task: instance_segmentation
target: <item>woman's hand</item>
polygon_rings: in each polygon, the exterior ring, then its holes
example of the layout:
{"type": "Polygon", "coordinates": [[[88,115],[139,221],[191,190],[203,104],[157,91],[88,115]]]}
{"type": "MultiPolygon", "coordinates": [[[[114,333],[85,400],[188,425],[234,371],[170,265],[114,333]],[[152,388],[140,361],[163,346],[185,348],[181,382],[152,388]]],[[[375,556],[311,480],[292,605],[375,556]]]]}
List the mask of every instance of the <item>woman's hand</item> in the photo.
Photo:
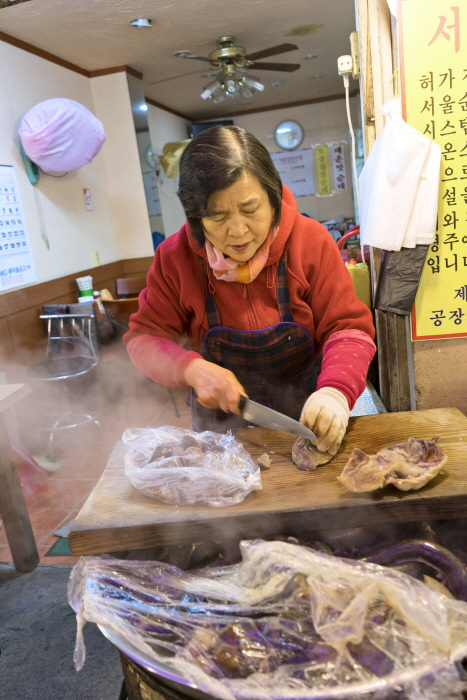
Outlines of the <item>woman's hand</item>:
{"type": "Polygon", "coordinates": [[[239,408],[240,396],[247,396],[243,387],[232,372],[206,360],[198,358],[191,361],[184,370],[184,378],[187,384],[193,388],[200,404],[206,408],[212,409],[219,408],[226,412],[240,414],[239,408]]]}
{"type": "Polygon", "coordinates": [[[346,398],[340,391],[330,387],[323,387],[311,395],[307,400],[303,408],[300,421],[316,434],[317,440],[315,444],[320,452],[328,452],[332,455],[336,455],[347,428],[350,409],[346,398]]]}

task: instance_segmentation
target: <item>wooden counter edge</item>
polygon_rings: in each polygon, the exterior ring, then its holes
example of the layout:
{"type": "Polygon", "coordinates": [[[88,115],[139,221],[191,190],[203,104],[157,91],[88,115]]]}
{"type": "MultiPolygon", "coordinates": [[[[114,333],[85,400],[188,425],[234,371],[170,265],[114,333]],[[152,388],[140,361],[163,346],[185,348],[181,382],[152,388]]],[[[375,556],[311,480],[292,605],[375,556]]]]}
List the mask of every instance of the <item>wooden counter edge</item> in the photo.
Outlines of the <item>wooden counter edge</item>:
{"type": "Polygon", "coordinates": [[[467,509],[467,493],[444,498],[438,512],[436,498],[431,501],[393,501],[368,504],[352,508],[338,505],[323,513],[321,509],[289,511],[268,514],[262,513],[250,513],[243,516],[227,517],[221,521],[199,521],[187,523],[179,522],[139,525],[131,527],[71,530],[68,537],[71,553],[76,556],[89,555],[109,552],[214,540],[251,539],[281,535],[298,536],[304,532],[311,532],[325,528],[330,529],[361,527],[375,527],[388,524],[463,517],[467,509]],[[328,522],[332,512],[332,522],[328,522]]]}

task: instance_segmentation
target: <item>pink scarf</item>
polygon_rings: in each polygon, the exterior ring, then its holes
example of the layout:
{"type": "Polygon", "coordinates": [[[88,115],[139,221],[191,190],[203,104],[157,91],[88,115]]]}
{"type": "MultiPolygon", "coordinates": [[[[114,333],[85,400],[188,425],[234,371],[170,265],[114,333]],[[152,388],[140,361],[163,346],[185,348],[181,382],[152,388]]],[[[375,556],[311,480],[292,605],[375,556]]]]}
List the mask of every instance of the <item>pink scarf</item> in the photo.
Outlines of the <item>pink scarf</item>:
{"type": "Polygon", "coordinates": [[[216,278],[226,281],[234,281],[247,284],[253,281],[259,274],[265,266],[269,255],[270,246],[278,234],[279,227],[270,230],[265,240],[250,260],[244,263],[236,261],[229,257],[225,257],[223,253],[216,249],[206,238],[205,245],[208,262],[216,278]]]}

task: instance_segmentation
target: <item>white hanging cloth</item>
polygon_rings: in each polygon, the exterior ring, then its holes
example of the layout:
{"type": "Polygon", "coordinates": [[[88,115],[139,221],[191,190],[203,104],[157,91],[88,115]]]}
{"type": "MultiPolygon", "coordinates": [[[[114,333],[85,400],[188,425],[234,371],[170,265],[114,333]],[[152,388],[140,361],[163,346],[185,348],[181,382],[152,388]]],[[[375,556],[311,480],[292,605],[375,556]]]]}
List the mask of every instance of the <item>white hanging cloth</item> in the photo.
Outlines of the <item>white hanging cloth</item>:
{"type": "Polygon", "coordinates": [[[441,157],[441,147],[403,120],[400,99],[392,98],[380,110],[388,117],[383,132],[378,136],[359,177],[360,193],[360,224],[363,243],[385,250],[392,251],[433,243],[435,237],[441,157]]]}
{"type": "Polygon", "coordinates": [[[398,17],[398,0],[387,0],[388,5],[391,13],[397,20],[398,17]]]}

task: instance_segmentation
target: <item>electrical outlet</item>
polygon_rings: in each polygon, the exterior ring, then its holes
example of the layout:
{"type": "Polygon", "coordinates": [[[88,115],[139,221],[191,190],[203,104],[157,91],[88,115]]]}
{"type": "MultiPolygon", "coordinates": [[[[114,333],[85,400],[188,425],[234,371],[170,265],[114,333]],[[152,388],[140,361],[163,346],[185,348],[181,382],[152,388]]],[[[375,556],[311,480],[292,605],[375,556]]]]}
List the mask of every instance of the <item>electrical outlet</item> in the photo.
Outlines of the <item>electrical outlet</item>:
{"type": "Polygon", "coordinates": [[[352,75],[354,79],[358,79],[360,76],[360,64],[359,41],[359,36],[357,31],[350,33],[350,37],[351,53],[353,62],[352,71],[352,75]]]}
{"type": "Polygon", "coordinates": [[[343,75],[352,73],[353,61],[351,55],[345,55],[339,57],[337,61],[339,75],[343,75]]]}

